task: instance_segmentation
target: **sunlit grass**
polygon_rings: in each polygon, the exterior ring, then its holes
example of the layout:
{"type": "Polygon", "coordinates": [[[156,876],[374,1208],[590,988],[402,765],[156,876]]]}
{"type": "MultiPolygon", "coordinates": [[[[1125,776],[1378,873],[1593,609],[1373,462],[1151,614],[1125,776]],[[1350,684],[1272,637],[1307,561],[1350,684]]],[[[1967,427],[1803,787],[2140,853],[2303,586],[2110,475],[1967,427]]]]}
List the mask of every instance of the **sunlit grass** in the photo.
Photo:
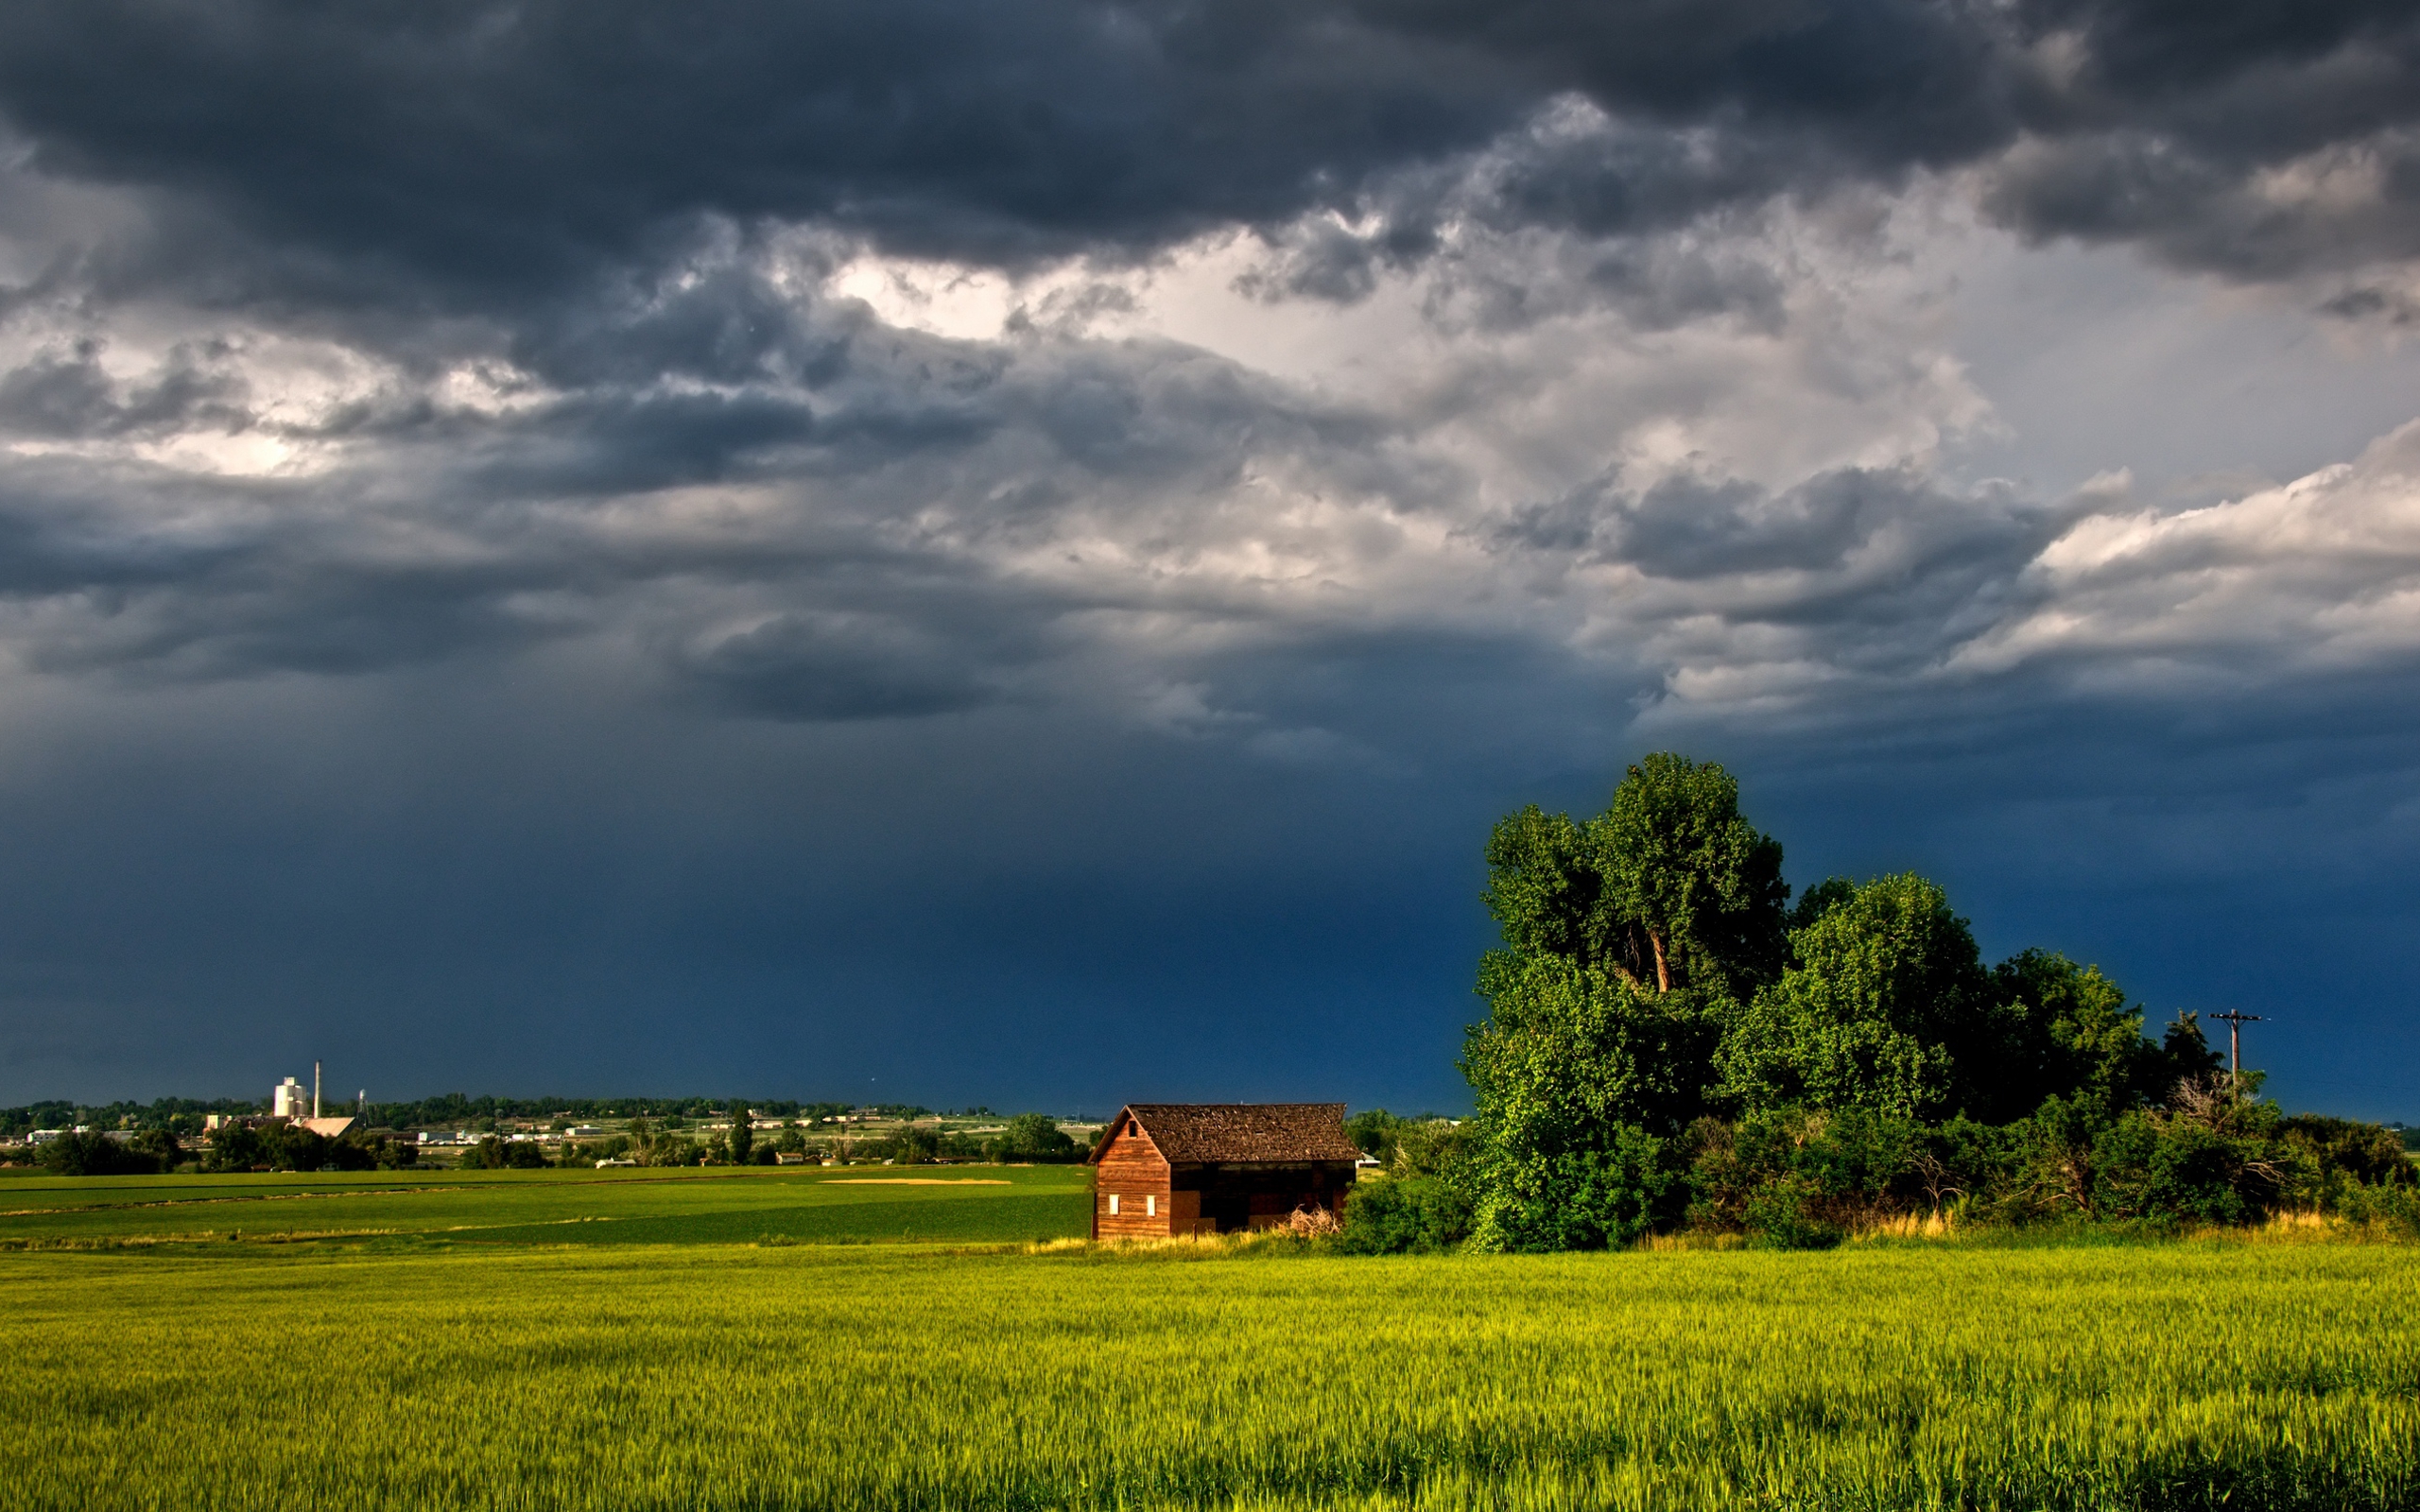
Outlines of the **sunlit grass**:
{"type": "Polygon", "coordinates": [[[814,1240],[1026,1240],[1084,1233],[1088,1223],[1088,1173],[1080,1167],[856,1168],[389,1173],[68,1178],[30,1177],[0,1181],[0,1246],[65,1243],[297,1238],[309,1235],[407,1235],[453,1243],[743,1243],[767,1233],[814,1240]]]}
{"type": "Polygon", "coordinates": [[[1348,1506],[1489,1507],[2406,1507],[2420,1497],[2420,1272],[2411,1250],[2377,1246],[2197,1245],[2025,1251],[1916,1245],[1802,1255],[1727,1252],[1352,1261],[1258,1248],[1114,1255],[1063,1246],[988,1254],[856,1247],[525,1247],[399,1253],[219,1245],[126,1254],[0,1254],[11,1368],[0,1376],[0,1502],[24,1507],[450,1506],[536,1508],[1348,1506]]]}

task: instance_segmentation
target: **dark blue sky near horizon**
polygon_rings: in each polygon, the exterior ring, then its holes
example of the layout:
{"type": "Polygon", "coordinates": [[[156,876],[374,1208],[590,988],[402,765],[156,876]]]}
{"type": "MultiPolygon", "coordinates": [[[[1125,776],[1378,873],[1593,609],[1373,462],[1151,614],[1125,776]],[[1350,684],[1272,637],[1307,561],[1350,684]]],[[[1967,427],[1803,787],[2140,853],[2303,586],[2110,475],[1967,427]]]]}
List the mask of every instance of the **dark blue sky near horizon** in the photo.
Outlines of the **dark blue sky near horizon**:
{"type": "Polygon", "coordinates": [[[2148,1012],[2256,1011],[2246,1050],[2289,1107],[2420,1122],[2410,947],[2420,922],[2420,18],[2408,6],[1895,3],[1060,5],[579,7],[28,4],[0,42],[0,1100],[257,1094],[318,1058],[345,1094],[701,1092],[1103,1111],[1129,1098],[1305,1098],[1459,1109],[1488,826],[1522,802],[1593,813],[1631,759],[1669,748],[1726,764],[1796,883],[1915,868],[1943,882],[1992,959],[2035,945],[2102,965],[2148,1012]]]}

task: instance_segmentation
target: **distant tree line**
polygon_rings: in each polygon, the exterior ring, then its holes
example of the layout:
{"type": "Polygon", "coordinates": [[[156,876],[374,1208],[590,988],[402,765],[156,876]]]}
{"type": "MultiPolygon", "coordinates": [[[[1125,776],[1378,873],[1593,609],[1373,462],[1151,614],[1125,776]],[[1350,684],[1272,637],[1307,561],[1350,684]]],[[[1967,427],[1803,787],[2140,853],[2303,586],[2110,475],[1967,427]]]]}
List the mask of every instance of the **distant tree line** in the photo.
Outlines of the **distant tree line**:
{"type": "MultiPolygon", "coordinates": [[[[730,1101],[697,1097],[516,1098],[450,1093],[414,1101],[328,1104],[330,1116],[360,1116],[367,1125],[392,1129],[480,1126],[493,1129],[498,1122],[583,1121],[600,1117],[698,1118],[727,1115],[730,1101]]],[[[146,1103],[128,1100],[96,1105],[52,1099],[0,1110],[0,1138],[20,1139],[35,1129],[163,1130],[185,1139],[202,1135],[207,1115],[263,1116],[271,1110],[270,1099],[197,1099],[167,1097],[146,1103]]],[[[930,1117],[931,1110],[917,1104],[854,1105],[776,1099],[752,1101],[752,1109],[767,1118],[815,1120],[862,1112],[896,1120],[930,1117]]],[[[983,1117],[989,1109],[976,1108],[968,1113],[983,1117]]]]}
{"type": "Polygon", "coordinates": [[[131,1131],[159,1130],[184,1137],[200,1135],[207,1114],[254,1115],[268,1112],[268,1100],[222,1099],[206,1100],[167,1097],[148,1103],[123,1101],[95,1105],[47,1099],[21,1107],[0,1108],[0,1138],[20,1139],[36,1129],[70,1129],[81,1125],[94,1129],[131,1131]]]}
{"type": "MultiPolygon", "coordinates": [[[[733,1100],[700,1097],[550,1097],[518,1098],[450,1093],[408,1102],[372,1102],[365,1110],[368,1123],[391,1128],[457,1127],[484,1125],[492,1129],[497,1121],[550,1121],[562,1117],[582,1122],[597,1118],[699,1119],[728,1116],[733,1100]]],[[[806,1103],[784,1099],[753,1099],[744,1104],[762,1118],[818,1121],[868,1110],[889,1120],[931,1117],[931,1110],[917,1104],[857,1105],[827,1102],[806,1103]]]]}
{"type": "MultiPolygon", "coordinates": [[[[807,1108],[798,1118],[769,1128],[736,1121],[717,1133],[692,1135],[683,1115],[631,1118],[627,1133],[549,1148],[535,1140],[505,1138],[492,1133],[462,1148],[454,1164],[460,1169],[537,1169],[618,1159],[653,1166],[778,1164],[781,1156],[909,1164],[953,1161],[1041,1163],[1080,1161],[1087,1152],[1045,1113],[1017,1114],[997,1130],[970,1135],[909,1126],[873,1136],[834,1135],[804,1122],[807,1108]]],[[[42,1166],[64,1176],[154,1175],[185,1167],[205,1171],[358,1171],[415,1166],[422,1153],[417,1143],[387,1130],[357,1125],[330,1140],[294,1122],[223,1125],[203,1142],[184,1143],[166,1129],[64,1134],[40,1147],[34,1157],[42,1166]]]]}
{"type": "Polygon", "coordinates": [[[67,1176],[152,1175],[174,1171],[188,1163],[203,1171],[360,1171],[411,1166],[417,1160],[417,1146],[375,1131],[354,1129],[331,1140],[295,1123],[259,1125],[232,1125],[214,1131],[207,1145],[190,1148],[166,1129],[153,1128],[117,1137],[103,1132],[65,1133],[39,1147],[38,1161],[43,1168],[67,1176]]]}
{"type": "Polygon", "coordinates": [[[1633,766],[1604,813],[1584,821],[1530,807],[1503,819],[1489,839],[1486,902],[1503,939],[1481,959],[1478,988],[1490,1011],[1468,1031],[1461,1066],[1474,1090],[1475,1116],[1460,1125],[1364,1121],[1360,1138],[1388,1149],[1400,1177],[1357,1191],[1348,1217],[1347,1247],[1600,1248],[1682,1228],[1745,1234],[1765,1245],[1824,1246],[1860,1227],[1937,1216],[2007,1224],[2058,1218],[2165,1226],[2243,1223],[2290,1206],[2413,1225],[2420,1212],[2402,1138],[2381,1126],[2284,1113],[2258,1095],[2258,1076],[2229,1077],[2190,1012],[2146,1038],[2141,1009],[2096,968],[2035,949],[1989,967],[1940,885],[1914,874],[1821,882],[1790,903],[1779,844],[1741,816],[1737,782],[1719,766],[1663,754],[1633,766]]]}
{"type": "MultiPolygon", "coordinates": [[[[592,1162],[598,1159],[627,1159],[643,1165],[776,1164],[784,1153],[811,1159],[916,1164],[953,1161],[1024,1163],[1072,1162],[1087,1153],[1048,1114],[1026,1113],[1010,1118],[999,1131],[977,1134],[950,1132],[917,1126],[894,1127],[877,1136],[833,1132],[817,1125],[750,1128],[735,1124],[718,1137],[691,1137],[679,1118],[632,1120],[627,1133],[572,1145],[562,1155],[563,1163],[592,1162]]],[[[536,1145],[489,1140],[465,1154],[465,1163],[494,1163],[497,1159],[544,1161],[536,1145]]]]}

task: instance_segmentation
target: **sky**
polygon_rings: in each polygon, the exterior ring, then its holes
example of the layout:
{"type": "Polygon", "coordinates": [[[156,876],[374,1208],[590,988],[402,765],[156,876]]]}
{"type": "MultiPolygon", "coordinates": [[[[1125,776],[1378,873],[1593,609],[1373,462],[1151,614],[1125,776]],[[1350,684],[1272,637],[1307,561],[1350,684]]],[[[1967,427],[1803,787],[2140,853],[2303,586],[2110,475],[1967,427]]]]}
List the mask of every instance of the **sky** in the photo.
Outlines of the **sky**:
{"type": "Polygon", "coordinates": [[[2411,940],[2420,939],[2420,15],[2404,0],[1358,0],[262,4],[20,0],[0,35],[0,1099],[255,1095],[318,1058],[344,1094],[693,1092],[1103,1112],[1129,1099],[1305,1099],[1458,1110],[1489,826],[1522,803],[1595,813],[1629,762],[1662,748],[1724,764],[1795,884],[1916,869],[1941,882],[1992,959],[2036,946],[2101,965],[2157,1024],[2181,1009],[2254,1011],[2246,1057],[2289,1108],[2420,1122],[2411,940]]]}

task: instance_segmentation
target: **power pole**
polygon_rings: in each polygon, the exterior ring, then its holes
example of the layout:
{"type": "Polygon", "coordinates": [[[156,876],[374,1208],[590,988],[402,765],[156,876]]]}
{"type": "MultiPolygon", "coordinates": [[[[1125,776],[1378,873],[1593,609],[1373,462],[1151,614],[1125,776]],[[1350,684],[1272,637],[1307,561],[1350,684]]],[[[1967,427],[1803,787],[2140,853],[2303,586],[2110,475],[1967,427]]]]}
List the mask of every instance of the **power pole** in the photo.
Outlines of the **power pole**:
{"type": "Polygon", "coordinates": [[[2235,1009],[2212,1014],[2214,1020],[2228,1022],[2230,1027],[2230,1070],[2231,1083],[2239,1083],[2240,1072],[2239,1040],[2240,1026],[2243,1022],[2262,1021],[2260,1016],[2244,1014],[2235,1009]]]}

